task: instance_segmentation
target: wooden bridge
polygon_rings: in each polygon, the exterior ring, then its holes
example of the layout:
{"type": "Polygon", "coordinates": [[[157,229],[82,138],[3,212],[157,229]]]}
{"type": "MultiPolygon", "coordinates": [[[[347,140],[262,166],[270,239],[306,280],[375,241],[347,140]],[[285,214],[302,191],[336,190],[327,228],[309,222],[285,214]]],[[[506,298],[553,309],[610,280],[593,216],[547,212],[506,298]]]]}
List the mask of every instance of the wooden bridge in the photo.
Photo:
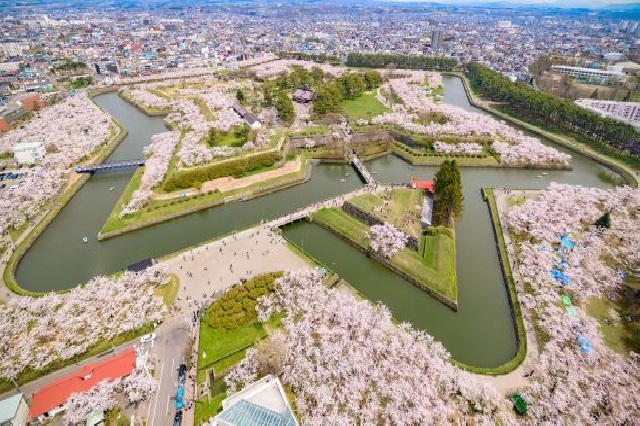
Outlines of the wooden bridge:
{"type": "Polygon", "coordinates": [[[132,168],[136,168],[145,164],[145,158],[141,159],[124,160],[108,162],[94,165],[78,166],[74,169],[76,173],[88,173],[92,174],[96,172],[109,171],[115,171],[119,170],[132,168]]]}

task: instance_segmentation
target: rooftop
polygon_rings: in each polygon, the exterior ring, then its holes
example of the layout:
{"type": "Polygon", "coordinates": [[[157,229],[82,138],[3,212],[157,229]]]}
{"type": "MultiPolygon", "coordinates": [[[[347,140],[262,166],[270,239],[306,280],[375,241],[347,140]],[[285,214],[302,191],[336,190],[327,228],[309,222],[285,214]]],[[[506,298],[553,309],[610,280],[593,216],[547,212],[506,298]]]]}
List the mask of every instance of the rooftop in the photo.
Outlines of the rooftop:
{"type": "Polygon", "coordinates": [[[88,391],[92,387],[105,380],[112,380],[129,375],[135,367],[136,355],[134,346],[124,352],[113,356],[100,363],[94,364],[88,364],[75,372],[43,387],[34,393],[32,397],[32,403],[28,418],[32,419],[39,416],[65,403],[72,393],[80,393],[88,391]]]}
{"type": "Polygon", "coordinates": [[[6,421],[10,420],[14,418],[16,414],[21,401],[23,397],[23,393],[19,393],[10,397],[0,401],[0,424],[2,424],[6,421]]]}

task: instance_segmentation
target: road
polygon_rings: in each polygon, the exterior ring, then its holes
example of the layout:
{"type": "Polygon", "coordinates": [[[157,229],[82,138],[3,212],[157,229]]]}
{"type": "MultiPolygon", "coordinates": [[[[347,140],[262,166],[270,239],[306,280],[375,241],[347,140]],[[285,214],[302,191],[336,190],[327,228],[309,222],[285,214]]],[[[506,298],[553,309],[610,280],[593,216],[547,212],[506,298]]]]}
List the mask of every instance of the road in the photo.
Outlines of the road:
{"type": "Polygon", "coordinates": [[[175,319],[165,323],[158,330],[157,337],[150,348],[151,343],[146,343],[150,352],[157,360],[155,377],[159,382],[158,389],[146,407],[142,407],[139,415],[147,418],[147,424],[151,426],[159,426],[172,425],[175,412],[175,397],[178,387],[177,369],[186,357],[187,345],[192,332],[189,322],[185,319],[175,319]]]}

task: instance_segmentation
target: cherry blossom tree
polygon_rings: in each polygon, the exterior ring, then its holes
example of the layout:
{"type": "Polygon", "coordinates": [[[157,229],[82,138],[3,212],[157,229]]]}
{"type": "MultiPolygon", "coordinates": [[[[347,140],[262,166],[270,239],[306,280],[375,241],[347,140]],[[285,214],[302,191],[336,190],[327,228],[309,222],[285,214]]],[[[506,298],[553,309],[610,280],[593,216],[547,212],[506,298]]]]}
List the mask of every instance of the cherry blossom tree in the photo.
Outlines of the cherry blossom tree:
{"type": "Polygon", "coordinates": [[[166,265],[156,264],[140,272],[127,271],[116,277],[95,277],[88,284],[74,288],[63,294],[50,294],[40,297],[26,296],[12,299],[0,307],[0,377],[14,379],[27,367],[38,370],[57,360],[71,358],[84,352],[98,342],[108,340],[127,331],[136,330],[149,323],[162,321],[165,308],[162,299],[154,294],[154,288],[164,285],[168,282],[166,265]]]}
{"type": "Polygon", "coordinates": [[[381,254],[386,258],[390,258],[405,247],[407,243],[408,237],[405,233],[388,223],[383,223],[385,224],[371,226],[367,234],[371,247],[375,251],[381,254]]]}
{"type": "MultiPolygon", "coordinates": [[[[349,293],[324,287],[319,276],[309,272],[294,272],[279,279],[274,294],[259,299],[257,310],[261,320],[265,321],[275,312],[285,312],[282,322],[287,344],[282,346],[282,381],[291,387],[296,396],[296,407],[304,422],[311,424],[387,424],[490,423],[497,421],[509,424],[515,421],[506,400],[491,387],[477,381],[447,362],[449,355],[443,346],[425,333],[414,330],[407,324],[395,325],[387,308],[355,297],[349,293]]],[[[226,378],[233,391],[256,379],[256,355],[252,353],[226,378]]]]}

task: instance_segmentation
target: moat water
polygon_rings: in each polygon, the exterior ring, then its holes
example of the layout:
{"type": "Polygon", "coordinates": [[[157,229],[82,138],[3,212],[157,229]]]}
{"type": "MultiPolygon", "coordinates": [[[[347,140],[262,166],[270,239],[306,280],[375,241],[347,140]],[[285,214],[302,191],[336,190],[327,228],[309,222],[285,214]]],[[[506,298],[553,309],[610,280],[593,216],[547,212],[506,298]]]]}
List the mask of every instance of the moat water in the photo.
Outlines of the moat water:
{"type": "MultiPolygon", "coordinates": [[[[456,225],[458,297],[459,311],[454,312],[318,226],[311,223],[300,223],[286,227],[284,231],[287,236],[345,279],[364,296],[375,302],[379,301],[387,305],[396,319],[409,322],[440,340],[456,360],[472,365],[491,367],[507,362],[516,352],[515,330],[509,310],[508,298],[501,272],[487,205],[481,200],[481,187],[544,188],[552,181],[600,187],[609,186],[597,177],[603,166],[583,156],[569,151],[572,156],[573,171],[550,171],[542,177],[539,170],[461,168],[464,196],[464,214],[456,225]]],[[[101,242],[97,242],[97,235],[131,176],[132,172],[97,174],[92,176],[29,249],[19,264],[16,273],[17,282],[25,289],[44,292],[65,289],[87,282],[96,275],[113,273],[143,259],[156,258],[281,215],[313,202],[351,191],[362,184],[349,165],[322,164],[314,166],[310,182],[245,202],[235,202],[201,211],[170,221],[101,242]],[[81,239],[85,235],[90,239],[86,245],[81,239]],[[349,171],[346,182],[340,182],[349,171]]],[[[115,92],[95,97],[95,102],[121,122],[129,134],[107,160],[139,158],[152,135],[166,130],[162,118],[147,116],[121,99],[115,92]]],[[[407,182],[412,176],[431,180],[437,168],[429,166],[412,166],[395,156],[389,155],[367,163],[381,183],[407,182]]],[[[478,111],[468,102],[461,80],[445,76],[445,102],[478,111]]],[[[562,151],[568,150],[544,141],[562,151]]]]}

